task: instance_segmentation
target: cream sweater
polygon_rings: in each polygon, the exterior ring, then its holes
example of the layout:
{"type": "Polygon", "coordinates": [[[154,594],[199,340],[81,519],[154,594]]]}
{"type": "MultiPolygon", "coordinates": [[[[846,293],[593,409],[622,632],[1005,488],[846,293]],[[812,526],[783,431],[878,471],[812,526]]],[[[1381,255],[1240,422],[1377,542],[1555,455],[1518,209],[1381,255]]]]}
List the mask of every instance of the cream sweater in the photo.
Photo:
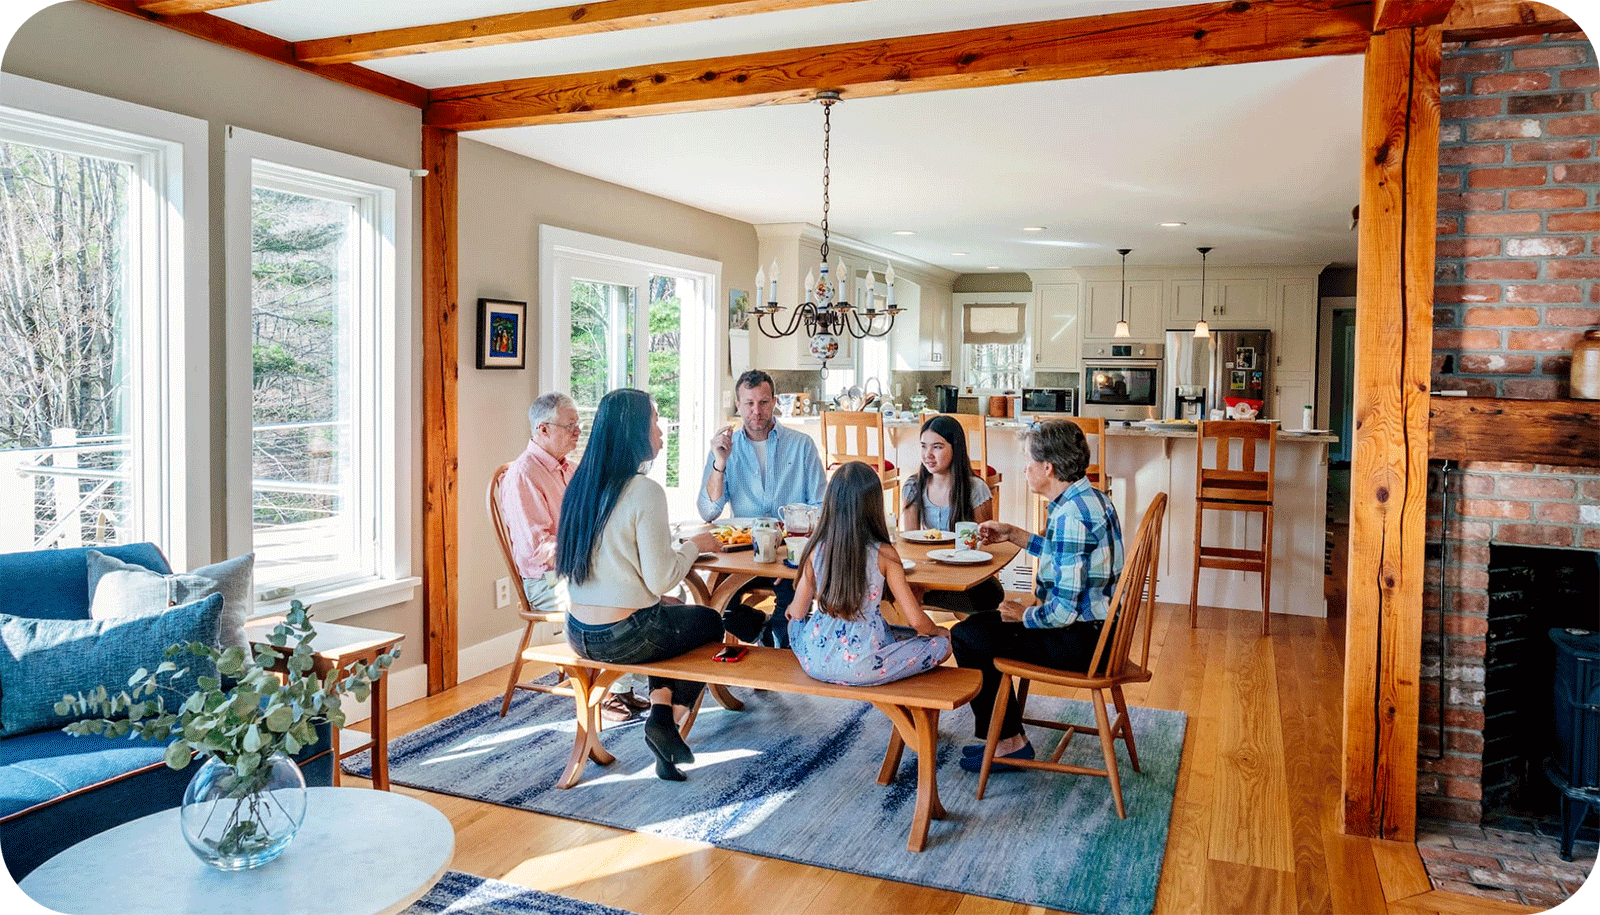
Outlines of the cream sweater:
{"type": "Polygon", "coordinates": [[[625,485],[614,509],[599,537],[592,557],[591,576],[583,584],[569,584],[570,598],[574,604],[638,609],[651,606],[681,581],[699,555],[692,541],[673,549],[665,492],[659,484],[640,474],[625,485]]]}

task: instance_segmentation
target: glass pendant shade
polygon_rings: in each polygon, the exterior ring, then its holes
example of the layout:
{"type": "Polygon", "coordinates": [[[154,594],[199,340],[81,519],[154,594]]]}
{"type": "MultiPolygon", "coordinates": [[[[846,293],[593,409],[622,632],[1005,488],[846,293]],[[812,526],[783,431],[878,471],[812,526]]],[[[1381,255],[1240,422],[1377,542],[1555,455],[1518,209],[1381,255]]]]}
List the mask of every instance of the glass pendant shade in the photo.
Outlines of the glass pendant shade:
{"type": "Polygon", "coordinates": [[[1203,317],[1196,324],[1193,334],[1195,338],[1210,338],[1210,333],[1208,325],[1203,317]]]}
{"type": "Polygon", "coordinates": [[[1115,327],[1114,336],[1118,338],[1125,338],[1130,337],[1130,331],[1129,326],[1126,320],[1119,320],[1115,327]]]}

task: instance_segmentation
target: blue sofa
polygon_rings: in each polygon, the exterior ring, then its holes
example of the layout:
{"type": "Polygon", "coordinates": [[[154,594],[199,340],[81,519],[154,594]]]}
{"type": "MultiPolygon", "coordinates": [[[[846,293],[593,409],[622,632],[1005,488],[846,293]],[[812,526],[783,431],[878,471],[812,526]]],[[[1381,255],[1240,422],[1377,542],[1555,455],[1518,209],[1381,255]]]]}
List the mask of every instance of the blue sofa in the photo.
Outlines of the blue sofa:
{"type": "MultiPolygon", "coordinates": [[[[179,805],[195,767],[174,771],[161,762],[165,744],[124,738],[74,737],[52,728],[0,739],[0,852],[12,877],[17,881],[55,854],[89,836],[137,818],[179,805]]],[[[86,548],[0,554],[0,613],[29,618],[84,619],[90,616],[86,548]]],[[[297,756],[308,785],[331,785],[333,763],[327,726],[320,728],[320,741],[297,756]]],[[[95,548],[101,552],[164,574],[172,571],[158,548],[148,543],[95,548]]]]}

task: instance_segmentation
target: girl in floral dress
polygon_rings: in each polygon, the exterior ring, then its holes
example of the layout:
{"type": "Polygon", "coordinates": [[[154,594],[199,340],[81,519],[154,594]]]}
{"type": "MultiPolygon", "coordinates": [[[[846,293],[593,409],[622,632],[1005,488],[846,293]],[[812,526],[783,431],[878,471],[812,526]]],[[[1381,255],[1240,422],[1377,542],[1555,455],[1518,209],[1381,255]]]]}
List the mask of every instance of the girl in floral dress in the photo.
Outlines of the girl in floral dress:
{"type": "Polygon", "coordinates": [[[881,480],[871,466],[853,461],[839,468],[828,485],[819,522],[797,564],[801,571],[788,612],[790,643],[803,670],[814,679],[844,685],[880,685],[932,669],[951,654],[950,641],[918,605],[885,523],[881,480]],[[912,627],[890,626],[878,608],[886,586],[912,627]]]}

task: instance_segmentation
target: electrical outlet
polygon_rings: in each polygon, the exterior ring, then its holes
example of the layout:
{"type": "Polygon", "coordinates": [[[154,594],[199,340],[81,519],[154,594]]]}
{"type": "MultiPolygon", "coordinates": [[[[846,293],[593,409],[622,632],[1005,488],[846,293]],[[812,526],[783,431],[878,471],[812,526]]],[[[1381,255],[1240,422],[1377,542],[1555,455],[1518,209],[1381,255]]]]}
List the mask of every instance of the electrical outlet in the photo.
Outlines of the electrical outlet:
{"type": "Polygon", "coordinates": [[[508,607],[513,601],[512,582],[511,577],[503,577],[496,580],[495,584],[496,608],[508,607]]]}

